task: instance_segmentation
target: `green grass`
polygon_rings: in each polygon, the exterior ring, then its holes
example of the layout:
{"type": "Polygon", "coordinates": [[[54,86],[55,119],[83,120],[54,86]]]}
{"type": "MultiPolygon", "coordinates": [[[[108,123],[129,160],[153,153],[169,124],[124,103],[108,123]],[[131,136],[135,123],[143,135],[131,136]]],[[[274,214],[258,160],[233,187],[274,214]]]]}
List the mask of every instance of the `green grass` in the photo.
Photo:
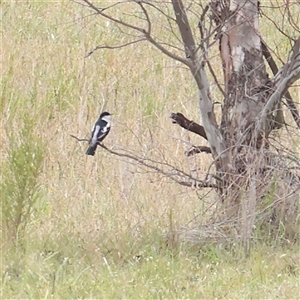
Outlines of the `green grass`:
{"type": "MultiPolygon", "coordinates": [[[[145,43],[116,50],[99,50],[86,59],[86,54],[98,45],[128,41],[115,27],[92,16],[83,18],[87,11],[73,2],[30,1],[26,2],[4,2],[2,6],[2,60],[0,149],[1,161],[1,235],[2,269],[1,295],[3,299],[42,298],[68,299],[75,298],[220,298],[298,298],[299,252],[297,245],[260,242],[254,244],[249,258],[244,258],[243,249],[236,245],[210,244],[203,246],[180,242],[175,233],[182,228],[188,228],[190,220],[205,218],[204,210],[216,199],[213,195],[178,186],[156,173],[150,173],[101,149],[94,158],[85,157],[86,145],[71,138],[70,133],[82,138],[88,138],[93,123],[104,108],[114,114],[112,131],[105,141],[107,148],[124,149],[159,160],[163,160],[203,178],[211,161],[207,155],[186,158],[183,152],[193,145],[205,144],[197,136],[183,131],[170,122],[170,113],[180,111],[198,122],[197,91],[188,71],[145,43]],[[26,217],[21,226],[15,221],[18,216],[17,203],[22,204],[25,209],[21,215],[26,217]]],[[[216,57],[214,64],[220,63],[216,57]]],[[[296,97],[295,88],[292,93],[296,97]]]]}
{"type": "Polygon", "coordinates": [[[6,257],[10,263],[5,264],[5,271],[3,277],[4,298],[99,298],[103,299],[112,298],[144,298],[148,299],[159,298],[195,298],[199,299],[222,298],[283,298],[290,299],[297,298],[299,269],[299,251],[297,256],[294,247],[277,249],[272,249],[258,245],[254,247],[251,259],[242,258],[242,255],[232,249],[204,247],[197,249],[183,245],[175,251],[167,248],[163,249],[159,247],[160,242],[157,238],[158,232],[148,240],[139,242],[139,247],[125,250],[101,252],[101,244],[95,249],[83,249],[84,244],[75,237],[70,242],[70,237],[57,241],[57,245],[47,248],[36,241],[27,247],[26,253],[11,253],[6,257]]]}

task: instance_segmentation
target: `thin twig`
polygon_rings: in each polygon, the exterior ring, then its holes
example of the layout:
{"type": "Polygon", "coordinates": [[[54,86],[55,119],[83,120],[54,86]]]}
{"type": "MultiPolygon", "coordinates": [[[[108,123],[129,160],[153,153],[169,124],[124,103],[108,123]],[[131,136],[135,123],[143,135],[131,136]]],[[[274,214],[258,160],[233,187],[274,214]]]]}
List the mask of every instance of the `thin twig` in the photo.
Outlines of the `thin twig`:
{"type": "Polygon", "coordinates": [[[84,2],[88,4],[89,7],[95,11],[100,15],[107,19],[112,21],[116,23],[124,26],[129,28],[140,32],[143,34],[145,33],[145,29],[133,25],[120,20],[108,15],[109,14],[103,13],[104,9],[99,8],[94,5],[94,4],[87,0],[83,0],[84,2]]]}
{"type": "MultiPolygon", "coordinates": [[[[150,161],[154,163],[159,163],[157,162],[153,162],[153,161],[149,159],[145,159],[125,153],[121,153],[108,148],[104,145],[103,144],[99,144],[100,148],[101,147],[110,153],[120,157],[125,157],[133,160],[137,162],[141,165],[153,170],[159,173],[164,175],[179,184],[185,186],[189,187],[198,188],[197,189],[206,187],[213,188],[217,188],[219,187],[215,184],[210,183],[193,178],[189,175],[181,171],[176,168],[172,168],[176,171],[178,171],[183,174],[181,175],[167,172],[160,168],[150,164],[145,161],[150,161]],[[173,176],[181,176],[184,175],[188,177],[186,178],[193,179],[190,181],[183,181],[179,180],[173,176]]],[[[165,164],[168,165],[170,164],[165,164]]]]}
{"type": "Polygon", "coordinates": [[[149,15],[142,2],[137,2],[138,4],[141,8],[146,18],[148,25],[148,27],[147,34],[151,35],[151,24],[152,26],[151,21],[149,15]]]}
{"type": "MultiPolygon", "coordinates": [[[[200,180],[191,176],[183,171],[176,168],[167,163],[158,162],[148,158],[144,158],[133,155],[126,153],[122,153],[108,148],[103,144],[98,143],[98,147],[99,146],[104,149],[110,153],[119,157],[124,157],[133,160],[137,162],[142,166],[161,174],[181,185],[198,189],[205,188],[217,188],[219,187],[215,184],[200,180]],[[155,164],[165,165],[173,170],[168,172],[154,165],[155,164]],[[179,180],[180,176],[185,178],[188,180],[179,180]]],[[[88,141],[90,140],[78,138],[74,135],[69,135],[79,141],[88,141]]]]}
{"type": "Polygon", "coordinates": [[[80,142],[85,141],[89,141],[89,139],[81,139],[77,137],[74,135],[70,134],[71,137],[76,139],[76,140],[80,142]]]}
{"type": "Polygon", "coordinates": [[[141,27],[138,27],[111,16],[103,12],[105,10],[95,6],[95,5],[88,0],[81,0],[83,1],[92,9],[98,14],[107,19],[115,23],[142,33],[144,40],[148,41],[161,51],[163,53],[171,58],[181,62],[189,67],[191,67],[191,66],[190,62],[186,59],[177,55],[176,54],[171,52],[164,47],[150,35],[151,26],[150,19],[145,8],[142,5],[142,9],[145,15],[145,11],[146,13],[146,17],[148,24],[148,31],[141,27]]]}
{"type": "Polygon", "coordinates": [[[140,39],[133,41],[120,45],[113,46],[105,45],[95,47],[95,48],[88,53],[85,57],[86,58],[93,54],[96,51],[100,49],[119,49],[133,44],[143,41],[147,40],[144,38],[146,37],[141,37],[140,39]]]}

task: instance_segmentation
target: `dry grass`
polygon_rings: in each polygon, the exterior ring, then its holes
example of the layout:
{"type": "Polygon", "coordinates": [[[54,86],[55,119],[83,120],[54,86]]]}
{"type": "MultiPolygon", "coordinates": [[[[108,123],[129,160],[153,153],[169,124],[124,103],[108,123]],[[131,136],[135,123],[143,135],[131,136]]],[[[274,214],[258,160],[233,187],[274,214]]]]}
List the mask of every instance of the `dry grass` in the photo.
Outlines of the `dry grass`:
{"type": "MultiPolygon", "coordinates": [[[[210,164],[208,155],[186,158],[183,152],[193,144],[203,144],[203,141],[171,124],[169,117],[171,112],[183,111],[192,119],[198,120],[196,93],[190,74],[182,67],[145,43],[114,51],[102,50],[87,58],[83,57],[98,44],[122,41],[123,37],[112,25],[95,18],[82,18],[86,11],[72,2],[43,2],[31,1],[27,3],[3,3],[2,14],[3,27],[2,88],[1,157],[3,169],[9,168],[11,134],[19,147],[33,137],[41,140],[41,146],[44,152],[43,163],[38,179],[39,192],[21,243],[14,247],[7,235],[2,234],[2,294],[3,298],[221,298],[295,297],[298,286],[297,276],[299,265],[293,249],[272,249],[257,244],[258,253],[246,261],[239,249],[208,246],[200,249],[178,244],[175,237],[173,246],[165,244],[165,235],[170,235],[203,212],[206,203],[213,201],[213,194],[203,197],[202,193],[176,185],[158,174],[147,172],[128,162],[113,156],[100,148],[94,157],[85,156],[86,144],[78,143],[69,136],[88,137],[92,125],[103,107],[114,114],[114,124],[110,134],[105,141],[107,147],[125,149],[156,159],[162,159],[202,177],[210,164]],[[21,128],[27,123],[31,125],[32,136],[22,134],[21,128]]],[[[2,190],[2,198],[13,197],[2,190]]],[[[24,169],[21,163],[19,171],[21,178],[24,169]]]]}

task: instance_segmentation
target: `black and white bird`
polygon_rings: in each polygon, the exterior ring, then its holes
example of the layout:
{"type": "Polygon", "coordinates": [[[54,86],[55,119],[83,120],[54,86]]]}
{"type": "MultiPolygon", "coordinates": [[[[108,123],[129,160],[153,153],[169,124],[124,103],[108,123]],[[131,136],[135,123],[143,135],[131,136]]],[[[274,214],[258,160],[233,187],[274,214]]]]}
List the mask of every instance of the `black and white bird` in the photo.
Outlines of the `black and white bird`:
{"type": "Polygon", "coordinates": [[[89,147],[86,153],[88,155],[94,156],[95,154],[96,149],[99,143],[106,137],[110,130],[111,124],[111,114],[107,112],[103,112],[95,124],[92,130],[91,137],[89,143],[89,147]]]}

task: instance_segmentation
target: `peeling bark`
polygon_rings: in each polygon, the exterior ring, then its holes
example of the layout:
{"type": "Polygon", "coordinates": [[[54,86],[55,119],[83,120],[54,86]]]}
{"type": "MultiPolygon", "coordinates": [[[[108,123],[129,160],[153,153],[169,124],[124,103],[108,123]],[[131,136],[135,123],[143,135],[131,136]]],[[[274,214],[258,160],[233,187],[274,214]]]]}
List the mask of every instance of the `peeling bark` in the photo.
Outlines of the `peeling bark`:
{"type": "MultiPolygon", "coordinates": [[[[221,55],[224,65],[224,57],[231,57],[232,61],[229,70],[225,60],[225,79],[229,74],[224,102],[222,109],[221,133],[225,141],[231,166],[231,173],[223,175],[227,216],[233,216],[240,215],[242,222],[242,229],[241,233],[245,242],[251,238],[251,229],[255,221],[254,214],[256,205],[268,190],[275,175],[276,166],[270,152],[264,152],[268,145],[267,140],[271,131],[281,125],[279,120],[280,114],[278,110],[282,96],[286,93],[287,89],[300,75],[300,37],[296,42],[289,61],[277,74],[273,80],[269,79],[266,69],[258,29],[258,1],[240,0],[232,0],[229,4],[229,12],[221,33],[221,50],[225,52],[221,55]],[[272,170],[267,173],[260,166],[272,170]],[[222,45],[222,38],[227,42],[222,45]]],[[[285,205],[294,207],[295,199],[299,199],[299,187],[293,197],[289,197],[285,205]]],[[[282,179],[288,185],[283,189],[288,190],[290,182],[285,181],[285,176],[290,176],[284,170],[280,175],[282,179]]],[[[223,172],[222,167],[217,166],[217,170],[223,172]]]]}

